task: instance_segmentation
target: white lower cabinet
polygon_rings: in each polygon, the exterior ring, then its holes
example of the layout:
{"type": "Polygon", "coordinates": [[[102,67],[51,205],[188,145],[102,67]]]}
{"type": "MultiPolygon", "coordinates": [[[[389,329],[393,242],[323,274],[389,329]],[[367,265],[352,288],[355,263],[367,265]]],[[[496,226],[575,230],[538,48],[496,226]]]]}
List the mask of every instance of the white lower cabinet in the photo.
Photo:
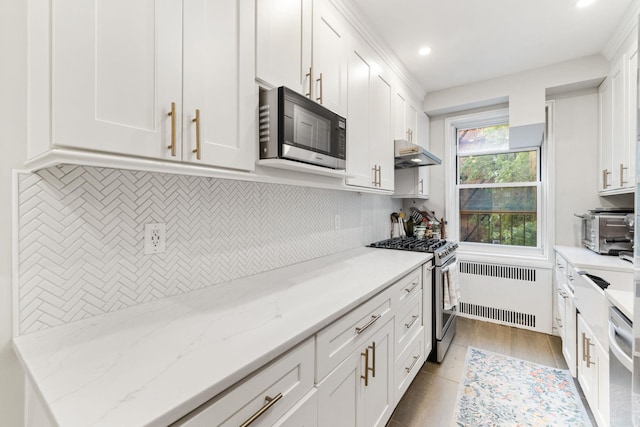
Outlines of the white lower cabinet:
{"type": "Polygon", "coordinates": [[[278,421],[272,426],[276,427],[314,427],[318,426],[318,393],[316,388],[313,388],[309,393],[278,421]]]}
{"type": "Polygon", "coordinates": [[[402,397],[417,374],[420,368],[425,362],[426,355],[424,351],[425,346],[423,342],[424,338],[422,328],[406,348],[405,351],[396,359],[394,377],[395,387],[394,391],[396,398],[396,403],[402,397]]]}
{"type": "Polygon", "coordinates": [[[605,427],[609,426],[609,367],[608,348],[603,347],[594,334],[582,315],[578,312],[577,321],[578,357],[578,380],[591,410],[597,422],[599,427],[605,427]]]}
{"type": "Polygon", "coordinates": [[[186,426],[190,427],[205,426],[231,426],[236,427],[245,423],[255,417],[252,426],[270,426],[278,420],[309,392],[313,387],[314,347],[314,340],[310,338],[249,378],[244,380],[229,391],[202,406],[174,424],[176,426],[186,426]]]}
{"type": "Polygon", "coordinates": [[[394,406],[393,391],[393,321],[388,321],[385,325],[379,328],[362,347],[352,353],[335,369],[317,385],[319,392],[319,426],[326,426],[330,427],[339,426],[384,426],[391,414],[394,406]]]}
{"type": "Polygon", "coordinates": [[[336,320],[279,358],[171,425],[174,426],[236,426],[240,425],[292,427],[337,426],[372,427],[386,425],[396,405],[417,374],[431,348],[431,326],[431,273],[428,267],[420,267],[408,273],[384,290],[336,320]],[[423,277],[427,279],[428,287],[423,284],[423,277]]]}

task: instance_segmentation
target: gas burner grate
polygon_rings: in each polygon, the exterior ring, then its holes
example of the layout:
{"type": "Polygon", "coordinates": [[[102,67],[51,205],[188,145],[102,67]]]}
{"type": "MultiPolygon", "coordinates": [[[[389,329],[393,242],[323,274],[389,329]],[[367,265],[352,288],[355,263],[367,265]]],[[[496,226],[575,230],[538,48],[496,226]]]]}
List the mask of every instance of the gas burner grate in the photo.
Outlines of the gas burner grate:
{"type": "Polygon", "coordinates": [[[449,242],[445,240],[433,238],[431,239],[421,239],[414,237],[399,237],[384,240],[370,244],[369,247],[380,248],[405,250],[412,251],[433,253],[439,248],[448,244],[449,242]]]}

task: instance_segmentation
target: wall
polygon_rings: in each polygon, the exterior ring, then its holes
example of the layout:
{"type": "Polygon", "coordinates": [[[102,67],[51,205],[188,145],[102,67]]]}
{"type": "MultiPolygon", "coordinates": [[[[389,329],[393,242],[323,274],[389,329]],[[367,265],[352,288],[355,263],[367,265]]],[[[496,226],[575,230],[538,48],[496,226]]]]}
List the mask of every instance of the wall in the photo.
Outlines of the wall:
{"type": "Polygon", "coordinates": [[[555,233],[555,245],[581,246],[581,221],[572,213],[585,211],[604,204],[597,195],[598,177],[598,97],[597,88],[555,97],[555,138],[556,184],[554,221],[555,233]]]}
{"type": "Polygon", "coordinates": [[[12,274],[11,217],[12,187],[11,170],[22,165],[26,156],[26,2],[17,0],[0,0],[0,86],[0,142],[2,153],[0,157],[0,424],[4,427],[16,427],[22,425],[24,384],[22,371],[12,349],[11,341],[12,335],[12,274]]]}
{"type": "Polygon", "coordinates": [[[124,308],[357,247],[387,237],[393,202],[389,196],[362,196],[358,193],[295,186],[80,166],[61,166],[19,175],[17,182],[18,206],[18,334],[24,334],[124,308]],[[144,230],[147,223],[166,223],[166,253],[144,255],[144,230]],[[335,215],[341,217],[336,227],[335,215]]]}

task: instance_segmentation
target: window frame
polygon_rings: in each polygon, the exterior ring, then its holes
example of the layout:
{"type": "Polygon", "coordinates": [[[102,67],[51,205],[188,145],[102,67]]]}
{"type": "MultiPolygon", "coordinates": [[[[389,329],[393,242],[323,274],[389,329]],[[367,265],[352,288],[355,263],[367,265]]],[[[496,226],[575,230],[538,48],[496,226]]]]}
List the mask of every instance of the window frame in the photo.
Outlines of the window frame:
{"type": "MultiPolygon", "coordinates": [[[[550,261],[554,230],[550,223],[551,213],[554,209],[553,186],[554,179],[553,172],[554,160],[552,147],[553,141],[553,101],[548,101],[546,105],[547,109],[547,125],[542,146],[511,150],[501,152],[529,151],[538,148],[538,162],[537,181],[523,184],[536,187],[537,219],[537,247],[532,247],[460,241],[460,220],[459,189],[467,187],[478,188],[479,184],[458,184],[457,130],[499,125],[509,122],[509,108],[494,109],[481,112],[449,117],[445,119],[445,158],[447,159],[445,171],[446,180],[445,193],[448,222],[448,238],[458,242],[461,255],[474,254],[478,257],[486,257],[489,261],[498,256],[502,258],[517,258],[544,261],[550,261]]],[[[514,187],[522,185],[523,183],[512,183],[505,185],[501,183],[497,185],[484,183],[482,187],[514,187]]],[[[488,151],[477,154],[490,154],[488,151]]]]}

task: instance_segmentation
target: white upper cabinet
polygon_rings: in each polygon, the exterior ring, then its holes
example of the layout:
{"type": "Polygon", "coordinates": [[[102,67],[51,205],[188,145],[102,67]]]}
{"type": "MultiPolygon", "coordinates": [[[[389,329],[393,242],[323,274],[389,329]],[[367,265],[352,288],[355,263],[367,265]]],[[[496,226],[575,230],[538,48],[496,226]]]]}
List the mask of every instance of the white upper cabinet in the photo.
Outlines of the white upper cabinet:
{"type": "Polygon", "coordinates": [[[256,33],[256,79],[274,87],[286,86],[316,101],[338,114],[346,116],[347,104],[347,25],[336,9],[326,0],[257,0],[256,4],[257,10],[256,33]]]}
{"type": "Polygon", "coordinates": [[[256,78],[275,87],[284,86],[310,97],[312,79],[310,74],[311,64],[312,0],[256,0],[256,78]]]}
{"type": "Polygon", "coordinates": [[[352,177],[346,181],[350,185],[388,190],[393,190],[394,178],[392,124],[392,89],[382,65],[382,61],[365,42],[352,38],[349,43],[348,64],[348,74],[347,171],[352,177]]]}
{"type": "Polygon", "coordinates": [[[29,157],[34,157],[54,148],[80,149],[82,153],[107,153],[135,157],[189,162],[232,169],[253,170],[256,152],[252,124],[257,102],[253,80],[254,63],[253,54],[253,3],[245,1],[221,2],[210,0],[189,1],[173,0],[158,2],[147,0],[90,2],[79,0],[34,1],[29,6],[31,60],[29,74],[30,84],[39,89],[31,95],[30,121],[35,124],[48,114],[51,118],[51,135],[39,130],[31,133],[29,157]],[[196,136],[199,127],[200,153],[194,152],[198,144],[196,136]],[[47,13],[51,13],[51,21],[46,20],[47,13]],[[197,109],[200,119],[195,123],[197,109]]]}
{"type": "Polygon", "coordinates": [[[247,170],[253,169],[257,150],[257,138],[246,124],[255,120],[256,94],[253,83],[253,63],[243,55],[243,47],[251,47],[251,41],[245,33],[241,18],[243,1],[223,2],[211,0],[184,1],[184,37],[183,132],[182,157],[183,161],[247,170]],[[200,114],[196,121],[196,110],[200,114]]]}
{"type": "Polygon", "coordinates": [[[314,81],[313,98],[321,104],[333,111],[346,117],[347,111],[347,61],[346,57],[347,47],[347,27],[340,15],[327,0],[314,0],[313,8],[312,69],[312,74],[314,81]]]}
{"type": "MultiPolygon", "coordinates": [[[[421,111],[419,102],[415,101],[403,90],[396,88],[395,94],[394,117],[394,133],[395,139],[404,140],[421,146],[425,148],[429,148],[429,132],[430,124],[429,117],[421,111]]],[[[429,166],[425,166],[403,169],[397,169],[395,172],[395,192],[393,197],[398,198],[413,198],[428,199],[429,191],[428,181],[429,173],[429,166]]]]}
{"type": "Polygon", "coordinates": [[[600,127],[599,154],[600,171],[598,192],[602,195],[634,192],[635,174],[635,152],[637,125],[637,44],[633,43],[631,47],[613,64],[609,75],[599,88],[599,105],[600,127]]]}
{"type": "MultiPolygon", "coordinates": [[[[56,0],[51,3],[52,15],[51,53],[52,57],[52,142],[56,146],[156,158],[173,159],[167,147],[171,144],[171,106],[174,102],[176,118],[181,117],[182,45],[181,2],[176,0],[157,3],[150,1],[126,1],[90,2],[78,0],[56,0]]],[[[180,136],[180,120],[175,120],[175,135],[180,136]]]]}

